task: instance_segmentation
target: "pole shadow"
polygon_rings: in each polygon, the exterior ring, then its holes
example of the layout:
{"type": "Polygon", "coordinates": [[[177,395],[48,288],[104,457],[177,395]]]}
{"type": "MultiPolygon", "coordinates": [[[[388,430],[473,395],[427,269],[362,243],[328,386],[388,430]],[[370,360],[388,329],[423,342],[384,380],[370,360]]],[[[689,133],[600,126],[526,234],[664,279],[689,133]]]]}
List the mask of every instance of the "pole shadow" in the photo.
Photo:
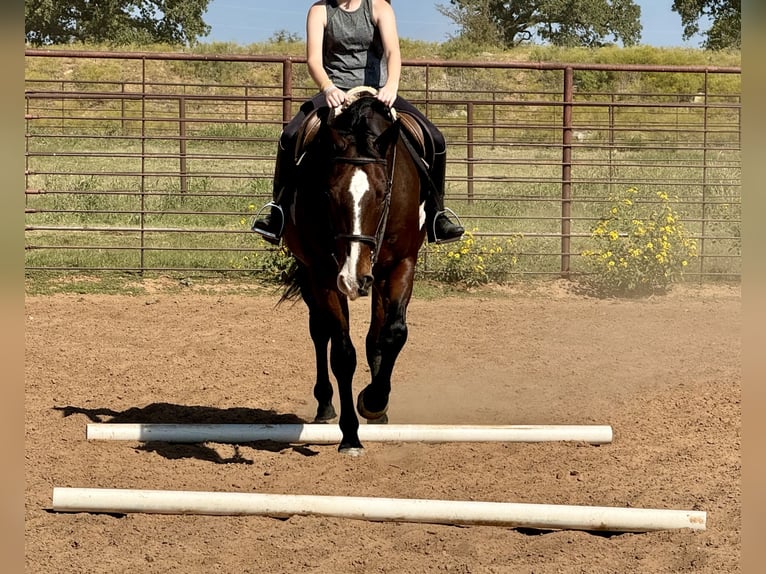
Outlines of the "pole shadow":
{"type": "MultiPolygon", "coordinates": [[[[237,407],[223,409],[212,407],[193,405],[182,405],[167,403],[153,403],[143,407],[132,407],[123,411],[119,411],[104,407],[98,408],[87,408],[70,405],[66,406],[54,406],[53,410],[62,413],[63,417],[83,414],[91,423],[174,424],[308,424],[305,420],[292,413],[279,413],[275,411],[255,408],[237,407]]],[[[311,449],[305,444],[293,445],[271,441],[258,441],[233,445],[235,450],[233,457],[223,457],[214,449],[203,443],[171,443],[158,441],[140,443],[136,450],[156,453],[169,460],[192,458],[218,464],[253,464],[252,460],[246,458],[241,454],[240,447],[245,446],[258,450],[273,452],[279,452],[290,449],[304,456],[314,456],[320,453],[311,449]]]]}

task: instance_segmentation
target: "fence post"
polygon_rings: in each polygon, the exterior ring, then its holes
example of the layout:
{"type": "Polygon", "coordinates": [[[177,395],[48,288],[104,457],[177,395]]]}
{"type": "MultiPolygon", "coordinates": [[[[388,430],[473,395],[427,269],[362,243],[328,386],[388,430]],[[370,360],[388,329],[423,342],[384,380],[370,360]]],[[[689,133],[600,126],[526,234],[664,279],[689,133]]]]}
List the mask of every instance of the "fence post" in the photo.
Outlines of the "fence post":
{"type": "Polygon", "coordinates": [[[140,236],[139,259],[139,273],[143,275],[145,268],[145,260],[146,234],[145,230],[146,222],[146,183],[147,179],[146,170],[147,144],[146,121],[146,97],[147,93],[146,78],[146,58],[142,58],[141,62],[142,66],[141,77],[141,163],[140,190],[140,236]]]}
{"type": "Polygon", "coordinates": [[[702,167],[701,202],[701,229],[700,248],[698,252],[699,260],[699,272],[701,278],[704,272],[706,255],[705,250],[706,246],[707,226],[707,214],[709,198],[708,195],[708,159],[709,155],[708,151],[709,137],[709,95],[708,74],[706,70],[704,73],[703,88],[704,93],[703,100],[703,136],[702,167]]]}
{"type": "Polygon", "coordinates": [[[180,181],[180,193],[183,194],[188,191],[187,163],[186,117],[185,108],[185,99],[182,95],[178,100],[179,114],[179,159],[180,181]]]}
{"type": "Polygon", "coordinates": [[[561,276],[568,277],[570,270],[571,230],[571,196],[572,184],[571,180],[572,160],[572,134],[574,73],[572,67],[565,67],[564,72],[563,105],[562,163],[561,233],[561,276]]]}
{"type": "Polygon", "coordinates": [[[492,147],[493,151],[496,148],[497,144],[497,94],[494,88],[492,94],[492,98],[493,102],[492,107],[492,147]]]}
{"type": "Polygon", "coordinates": [[[244,86],[244,118],[246,126],[249,122],[249,91],[248,86],[244,86]]]}
{"type": "Polygon", "coordinates": [[[283,70],[282,87],[284,96],[282,114],[283,125],[288,124],[292,117],[292,101],[293,95],[292,90],[293,86],[292,75],[292,61],[289,57],[283,61],[283,70]]]}
{"type": "Polygon", "coordinates": [[[467,102],[467,143],[466,150],[467,160],[466,164],[467,168],[467,195],[469,204],[473,204],[474,192],[474,148],[473,144],[474,140],[474,106],[473,102],[467,102]]]}
{"type": "Polygon", "coordinates": [[[61,101],[61,114],[60,127],[62,136],[66,132],[66,106],[65,99],[63,95],[65,88],[65,83],[63,80],[60,84],[60,89],[62,94],[61,101]]]}
{"type": "Polygon", "coordinates": [[[614,177],[615,173],[614,160],[614,148],[615,140],[616,112],[615,105],[616,101],[615,94],[611,94],[611,101],[608,112],[609,131],[608,140],[608,166],[609,182],[608,187],[610,195],[613,194],[614,188],[614,177]]]}
{"type": "Polygon", "coordinates": [[[121,92],[123,96],[120,99],[120,105],[121,131],[123,135],[127,135],[126,110],[126,99],[124,96],[126,92],[126,87],[125,82],[121,82],[121,92]]]}

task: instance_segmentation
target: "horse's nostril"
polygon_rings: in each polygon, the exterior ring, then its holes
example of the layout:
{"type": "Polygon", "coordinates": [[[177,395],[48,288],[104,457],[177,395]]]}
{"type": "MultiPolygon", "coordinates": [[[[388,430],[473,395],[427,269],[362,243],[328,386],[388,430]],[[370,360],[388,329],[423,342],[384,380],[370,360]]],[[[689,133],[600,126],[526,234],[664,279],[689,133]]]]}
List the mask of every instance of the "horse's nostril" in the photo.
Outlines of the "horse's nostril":
{"type": "Polygon", "coordinates": [[[358,285],[358,291],[360,295],[365,296],[369,293],[369,288],[373,281],[373,277],[370,275],[365,275],[359,280],[358,285]]]}

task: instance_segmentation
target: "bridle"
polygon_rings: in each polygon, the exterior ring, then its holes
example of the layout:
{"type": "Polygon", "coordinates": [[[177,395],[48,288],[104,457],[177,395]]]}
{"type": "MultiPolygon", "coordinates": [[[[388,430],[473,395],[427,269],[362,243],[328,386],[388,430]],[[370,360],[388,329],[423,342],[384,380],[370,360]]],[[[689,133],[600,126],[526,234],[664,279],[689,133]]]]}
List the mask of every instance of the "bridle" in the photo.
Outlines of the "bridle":
{"type": "Polygon", "coordinates": [[[359,242],[368,245],[371,250],[372,267],[375,265],[379,251],[378,247],[382,242],[388,218],[393,184],[393,177],[396,160],[396,142],[393,143],[393,150],[390,163],[387,158],[379,158],[367,156],[352,157],[336,156],[331,157],[331,161],[339,163],[347,163],[353,165],[366,165],[372,163],[386,165],[386,188],[383,200],[382,210],[374,236],[362,234],[335,234],[334,239],[350,242],[359,242]]]}

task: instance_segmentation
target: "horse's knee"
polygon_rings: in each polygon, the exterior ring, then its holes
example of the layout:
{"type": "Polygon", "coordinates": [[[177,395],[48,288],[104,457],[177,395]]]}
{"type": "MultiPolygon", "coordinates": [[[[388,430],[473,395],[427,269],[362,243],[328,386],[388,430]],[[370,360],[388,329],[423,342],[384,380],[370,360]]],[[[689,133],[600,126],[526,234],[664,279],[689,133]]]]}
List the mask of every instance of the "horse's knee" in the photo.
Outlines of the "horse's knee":
{"type": "Polygon", "coordinates": [[[401,349],[406,342],[408,335],[408,328],[403,318],[400,317],[396,320],[392,322],[387,330],[386,337],[388,346],[395,349],[401,349]]]}
{"type": "Polygon", "coordinates": [[[356,368],[357,361],[356,356],[356,351],[349,336],[345,336],[332,343],[330,354],[330,360],[332,369],[338,379],[343,380],[352,376],[356,368]]]}

